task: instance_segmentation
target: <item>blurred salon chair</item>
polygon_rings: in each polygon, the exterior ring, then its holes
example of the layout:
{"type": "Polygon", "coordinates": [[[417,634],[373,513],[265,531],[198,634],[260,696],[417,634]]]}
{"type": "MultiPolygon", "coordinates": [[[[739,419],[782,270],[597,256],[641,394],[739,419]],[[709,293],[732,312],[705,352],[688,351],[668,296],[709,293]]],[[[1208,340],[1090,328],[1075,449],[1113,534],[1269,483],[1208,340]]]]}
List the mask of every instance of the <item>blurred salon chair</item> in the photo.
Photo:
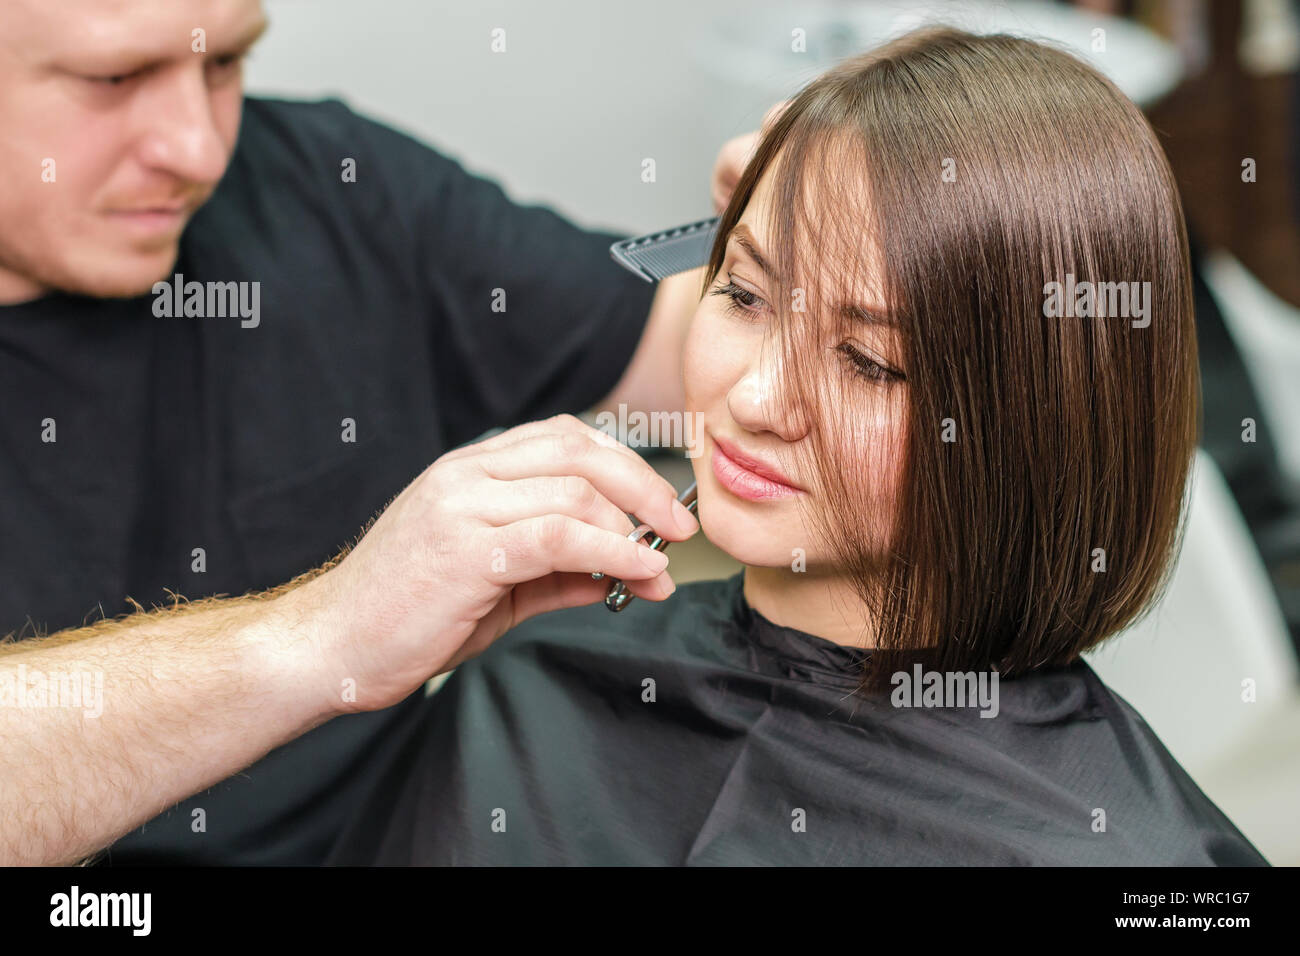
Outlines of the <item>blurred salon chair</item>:
{"type": "Polygon", "coordinates": [[[1277,424],[1290,423],[1292,427],[1278,427],[1273,434],[1277,464],[1291,482],[1300,482],[1300,310],[1276,296],[1261,283],[1229,252],[1219,249],[1202,257],[1201,268],[1206,282],[1234,342],[1244,358],[1247,371],[1270,421],[1277,424]]]}
{"type": "Polygon", "coordinates": [[[1147,616],[1084,657],[1106,684],[1133,705],[1196,782],[1273,863],[1300,863],[1300,837],[1294,829],[1295,809],[1300,803],[1300,689],[1289,634],[1267,573],[1232,494],[1210,455],[1200,450],[1194,465],[1189,513],[1183,547],[1166,593],[1147,616]]]}
{"type": "Polygon", "coordinates": [[[1266,569],[1290,631],[1294,652],[1300,653],[1300,311],[1275,296],[1226,251],[1202,251],[1193,239],[1192,253],[1204,415],[1202,446],[1216,463],[1233,494],[1266,569]],[[1247,419],[1253,423],[1253,441],[1244,440],[1247,419]]]}

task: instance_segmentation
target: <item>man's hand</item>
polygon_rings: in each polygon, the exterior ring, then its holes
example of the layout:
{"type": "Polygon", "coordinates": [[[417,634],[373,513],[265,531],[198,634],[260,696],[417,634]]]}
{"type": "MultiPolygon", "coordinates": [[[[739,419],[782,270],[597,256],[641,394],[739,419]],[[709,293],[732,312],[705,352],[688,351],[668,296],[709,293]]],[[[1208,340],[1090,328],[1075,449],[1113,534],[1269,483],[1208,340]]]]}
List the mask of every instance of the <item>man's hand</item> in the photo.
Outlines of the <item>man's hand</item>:
{"type": "Polygon", "coordinates": [[[86,857],[185,797],[230,776],[275,748],[344,712],[382,708],[401,701],[430,677],[481,651],[511,626],[544,611],[600,601],[610,582],[590,579],[596,569],[623,579],[637,596],[656,601],[672,593],[663,555],[627,538],[631,511],[669,540],[683,540],[699,528],[692,515],[678,521],[674,489],[633,451],[568,415],[523,426],[442,456],[401,493],[343,560],[268,592],[236,598],[211,598],[177,608],[141,613],[0,647],[0,678],[12,686],[29,674],[89,674],[103,690],[92,716],[77,707],[0,707],[0,865],[70,863],[86,857]]]}
{"type": "Polygon", "coordinates": [[[539,613],[602,601],[610,581],[590,578],[598,570],[625,581],[636,596],[661,601],[676,588],[665,569],[668,557],[626,537],[633,527],[625,512],[633,513],[670,541],[682,541],[698,530],[698,523],[676,499],[675,489],[632,450],[568,414],[521,426],[487,440],[453,450],[437,460],[393,500],[353,550],[337,566],[285,595],[314,635],[316,662],[309,670],[320,678],[322,690],[340,702],[339,690],[349,678],[355,690],[355,704],[338,704],[339,711],[380,709],[402,700],[425,680],[477,654],[508,629],[539,613]]]}
{"type": "Polygon", "coordinates": [[[715,213],[721,214],[729,202],[734,190],[757,147],[761,137],[767,133],[771,126],[789,104],[788,100],[777,104],[769,109],[763,119],[760,130],[735,137],[724,144],[715,162],[712,178],[712,200],[715,213]]]}

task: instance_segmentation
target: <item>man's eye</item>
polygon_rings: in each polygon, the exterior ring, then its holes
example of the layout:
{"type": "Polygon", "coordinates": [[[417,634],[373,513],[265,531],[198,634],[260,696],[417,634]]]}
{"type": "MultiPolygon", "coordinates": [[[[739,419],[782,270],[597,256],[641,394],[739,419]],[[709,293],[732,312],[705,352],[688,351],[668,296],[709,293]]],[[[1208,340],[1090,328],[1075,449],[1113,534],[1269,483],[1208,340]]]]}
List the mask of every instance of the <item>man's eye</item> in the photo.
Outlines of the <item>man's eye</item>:
{"type": "Polygon", "coordinates": [[[120,85],[137,76],[140,71],[134,71],[129,73],[106,76],[89,76],[84,78],[98,85],[115,86],[120,85]]]}

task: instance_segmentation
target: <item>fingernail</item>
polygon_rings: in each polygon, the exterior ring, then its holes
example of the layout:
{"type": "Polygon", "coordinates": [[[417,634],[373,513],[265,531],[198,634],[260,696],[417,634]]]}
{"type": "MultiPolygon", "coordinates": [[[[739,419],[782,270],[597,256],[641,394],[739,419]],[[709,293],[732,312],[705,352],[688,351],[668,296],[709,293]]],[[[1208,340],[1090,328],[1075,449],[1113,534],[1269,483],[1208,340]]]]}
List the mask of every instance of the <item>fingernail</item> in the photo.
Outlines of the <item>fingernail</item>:
{"type": "Polygon", "coordinates": [[[673,509],[675,519],[681,531],[686,534],[692,534],[699,529],[698,522],[682,502],[678,500],[674,500],[673,505],[673,509]]]}
{"type": "Polygon", "coordinates": [[[669,576],[661,586],[664,592],[664,598],[671,596],[676,591],[677,587],[674,581],[669,576]]]}
{"type": "Polygon", "coordinates": [[[660,551],[654,550],[648,547],[643,547],[639,549],[639,558],[645,566],[656,573],[662,572],[667,567],[669,559],[667,555],[660,551]]]}

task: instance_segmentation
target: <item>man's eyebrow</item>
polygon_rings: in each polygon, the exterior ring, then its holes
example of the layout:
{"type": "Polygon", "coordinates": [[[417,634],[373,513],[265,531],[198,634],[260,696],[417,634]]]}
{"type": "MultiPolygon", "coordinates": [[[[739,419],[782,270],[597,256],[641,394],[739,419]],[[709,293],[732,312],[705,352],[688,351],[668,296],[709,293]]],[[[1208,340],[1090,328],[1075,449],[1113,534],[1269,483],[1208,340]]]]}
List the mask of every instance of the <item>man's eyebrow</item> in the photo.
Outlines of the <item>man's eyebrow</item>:
{"type": "Polygon", "coordinates": [[[235,36],[232,42],[220,44],[220,50],[234,52],[245,51],[252,47],[265,33],[269,26],[269,19],[263,16],[256,23],[235,36]]]}
{"type": "MultiPolygon", "coordinates": [[[[191,55],[188,41],[179,50],[173,45],[170,49],[117,47],[113,50],[89,54],[83,53],[79,55],[75,67],[64,67],[64,72],[77,72],[130,73],[155,67],[179,56],[191,55]]],[[[244,54],[260,39],[269,27],[269,19],[264,16],[234,34],[232,40],[213,39],[207,54],[220,56],[244,54]]]]}

